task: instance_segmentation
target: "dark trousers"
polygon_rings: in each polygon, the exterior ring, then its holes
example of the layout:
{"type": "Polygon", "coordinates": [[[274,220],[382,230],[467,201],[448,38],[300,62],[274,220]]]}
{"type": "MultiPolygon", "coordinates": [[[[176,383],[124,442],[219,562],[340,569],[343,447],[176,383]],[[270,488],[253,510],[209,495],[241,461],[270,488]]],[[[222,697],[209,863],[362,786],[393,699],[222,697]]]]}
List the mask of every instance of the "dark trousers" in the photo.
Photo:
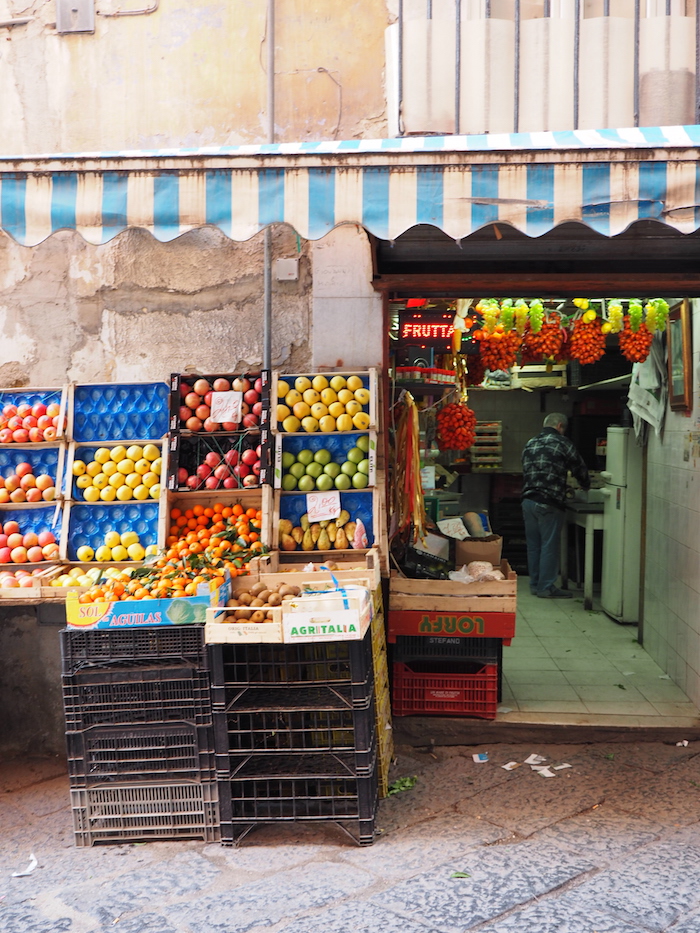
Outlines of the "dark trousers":
{"type": "Polygon", "coordinates": [[[526,537],[529,577],[531,590],[537,593],[547,592],[555,587],[559,573],[561,532],[565,517],[564,512],[553,506],[540,503],[530,499],[523,499],[522,506],[526,537]]]}

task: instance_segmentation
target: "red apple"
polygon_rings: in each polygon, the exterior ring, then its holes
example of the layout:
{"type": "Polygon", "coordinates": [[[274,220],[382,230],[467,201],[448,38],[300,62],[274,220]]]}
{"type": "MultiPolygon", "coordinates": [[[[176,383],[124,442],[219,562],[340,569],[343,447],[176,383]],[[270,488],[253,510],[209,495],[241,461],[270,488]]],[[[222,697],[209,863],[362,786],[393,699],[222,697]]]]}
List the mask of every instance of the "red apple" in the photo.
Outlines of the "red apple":
{"type": "Polygon", "coordinates": [[[178,470],[178,486],[186,485],[189,474],[186,468],[180,467],[178,470]]]}
{"type": "Polygon", "coordinates": [[[22,418],[16,415],[8,419],[7,426],[13,431],[18,429],[22,427],[22,418]]]}
{"type": "Polygon", "coordinates": [[[38,427],[33,427],[29,429],[29,441],[33,443],[37,443],[43,441],[44,437],[44,432],[38,427]]]}
{"type": "Polygon", "coordinates": [[[244,477],[243,482],[243,487],[249,487],[258,485],[258,477],[252,473],[244,477]]]}
{"type": "Polygon", "coordinates": [[[19,503],[26,502],[26,493],[23,489],[19,488],[13,491],[10,495],[11,502],[15,503],[19,503]]]}
{"type": "Polygon", "coordinates": [[[226,478],[231,475],[230,467],[224,463],[216,467],[214,471],[214,475],[218,480],[222,480],[226,478]]]}
{"type": "Polygon", "coordinates": [[[222,430],[226,432],[232,432],[238,430],[238,422],[222,422],[222,430]]]}
{"type": "Polygon", "coordinates": [[[28,532],[23,535],[23,539],[22,543],[24,547],[28,549],[34,547],[38,545],[38,537],[36,533],[32,532],[28,532]]]}
{"type": "Polygon", "coordinates": [[[56,543],[55,535],[49,531],[44,531],[39,533],[38,538],[38,542],[40,546],[44,547],[48,545],[56,543]]]}
{"type": "Polygon", "coordinates": [[[57,433],[57,427],[51,426],[44,429],[44,441],[52,441],[56,439],[57,433]]]}
{"type": "Polygon", "coordinates": [[[234,474],[240,478],[243,478],[250,474],[250,469],[246,464],[240,463],[235,466],[233,470],[234,474]]]}
{"type": "Polygon", "coordinates": [[[2,409],[3,414],[7,417],[11,417],[17,413],[17,406],[12,403],[8,403],[3,406],[3,411],[2,409]]]}
{"type": "Polygon", "coordinates": [[[221,427],[220,423],[212,420],[211,418],[207,418],[204,422],[203,427],[206,432],[213,433],[219,431],[221,427]]]}
{"type": "Polygon", "coordinates": [[[8,536],[4,534],[0,534],[0,548],[8,546],[7,545],[8,536]]]}
{"type": "Polygon", "coordinates": [[[42,491],[51,487],[54,486],[54,481],[52,477],[47,474],[41,474],[36,477],[36,487],[42,491]]]}
{"type": "MultiPolygon", "coordinates": [[[[34,582],[32,574],[23,575],[20,579],[19,572],[16,576],[18,580],[18,585],[25,588],[34,586],[34,582]]],[[[43,560],[43,554],[42,557],[36,559],[38,560],[43,560]]],[[[28,559],[32,560],[30,559],[28,553],[28,559]]]]}
{"type": "Polygon", "coordinates": [[[53,485],[42,490],[41,491],[41,498],[45,501],[54,501],[56,494],[56,489],[53,485]]]}
{"type": "Polygon", "coordinates": [[[7,545],[11,550],[17,547],[23,545],[24,536],[19,532],[14,532],[8,535],[7,545]]]}
{"type": "Polygon", "coordinates": [[[8,547],[2,547],[0,550],[0,563],[6,564],[11,562],[11,549],[8,547]]]}
{"type": "Polygon", "coordinates": [[[250,389],[250,384],[249,380],[243,377],[236,377],[232,382],[232,389],[235,391],[239,391],[245,393],[250,389]]]}
{"type": "Polygon", "coordinates": [[[200,395],[196,393],[192,392],[187,395],[184,400],[184,405],[188,407],[194,411],[201,403],[202,399],[200,395]]]}
{"type": "Polygon", "coordinates": [[[228,379],[220,377],[213,381],[212,387],[215,392],[221,392],[230,391],[231,385],[228,379]]]}
{"type": "Polygon", "coordinates": [[[193,432],[199,432],[202,428],[202,421],[194,416],[187,420],[185,427],[189,430],[193,432]]]}
{"type": "Polygon", "coordinates": [[[248,414],[250,411],[250,406],[245,402],[241,402],[241,411],[242,415],[248,414]]]}
{"type": "Polygon", "coordinates": [[[15,474],[11,474],[5,478],[5,487],[10,493],[21,486],[21,482],[20,477],[15,474]]]}
{"type": "Polygon", "coordinates": [[[257,415],[251,413],[244,415],[242,423],[244,428],[251,428],[255,427],[259,424],[259,420],[257,415]]]}
{"type": "Polygon", "coordinates": [[[13,431],[9,427],[0,429],[0,443],[5,444],[13,442],[13,431]]]}
{"type": "Polygon", "coordinates": [[[199,476],[194,475],[190,475],[187,480],[186,484],[189,489],[195,490],[201,487],[202,481],[199,476]]]}
{"type": "Polygon", "coordinates": [[[13,442],[22,444],[29,442],[29,434],[27,430],[22,428],[13,430],[13,442]]]}
{"type": "Polygon", "coordinates": [[[259,418],[261,417],[263,409],[263,404],[260,400],[252,406],[252,413],[259,418]]]}
{"type": "Polygon", "coordinates": [[[251,406],[258,402],[260,398],[259,394],[253,389],[249,389],[249,390],[245,392],[243,398],[246,403],[251,406]]]}
{"type": "Polygon", "coordinates": [[[44,559],[50,560],[57,559],[59,555],[59,547],[57,543],[51,543],[42,547],[42,552],[44,556],[44,559]]]}
{"type": "Polygon", "coordinates": [[[46,414],[51,417],[56,417],[60,415],[60,403],[50,403],[47,407],[46,414]]]}
{"type": "Polygon", "coordinates": [[[17,406],[17,417],[23,418],[31,414],[32,405],[26,403],[22,403],[17,406]]]}
{"type": "Polygon", "coordinates": [[[252,466],[253,474],[254,472],[256,476],[259,476],[261,471],[261,465],[260,461],[256,461],[252,466]]]}
{"type": "Polygon", "coordinates": [[[3,576],[0,586],[3,588],[14,588],[19,587],[20,584],[18,579],[14,575],[8,574],[3,576]]]}
{"type": "Polygon", "coordinates": [[[259,377],[255,380],[254,387],[255,391],[256,391],[261,394],[263,390],[263,382],[261,377],[259,377]]]}
{"type": "Polygon", "coordinates": [[[43,491],[35,487],[33,487],[26,490],[26,502],[39,502],[43,500],[45,493],[41,493],[43,491]]]}
{"type": "Polygon", "coordinates": [[[192,391],[191,385],[185,382],[180,382],[180,394],[183,399],[187,396],[186,395],[192,391]]]}
{"type": "Polygon", "coordinates": [[[227,476],[223,481],[223,488],[228,489],[233,489],[238,488],[238,482],[237,478],[232,476],[227,476]]]}
{"type": "Polygon", "coordinates": [[[36,487],[36,478],[33,473],[22,475],[20,480],[20,484],[21,488],[25,490],[25,493],[28,489],[36,487]]]}
{"type": "Polygon", "coordinates": [[[37,427],[42,431],[49,427],[53,425],[53,419],[47,415],[41,415],[37,420],[37,427]]]}
{"type": "Polygon", "coordinates": [[[11,501],[10,498],[10,493],[7,489],[3,487],[4,488],[0,488],[0,504],[5,504],[11,501]]]}
{"type": "Polygon", "coordinates": [[[212,467],[206,462],[199,465],[196,469],[196,474],[199,478],[203,480],[210,476],[213,472],[212,467]]]}
{"type": "Polygon", "coordinates": [[[37,427],[37,418],[31,415],[27,415],[29,416],[24,417],[22,421],[22,426],[28,430],[33,427],[37,427]]]}
{"type": "Polygon", "coordinates": [[[179,409],[179,421],[186,422],[189,418],[193,416],[193,410],[186,405],[182,405],[179,409]]]}
{"type": "Polygon", "coordinates": [[[211,411],[209,406],[205,404],[200,404],[195,410],[195,416],[201,420],[202,422],[206,422],[210,415],[211,411]]]}
{"type": "Polygon", "coordinates": [[[32,407],[31,412],[34,417],[38,418],[46,415],[47,408],[46,405],[40,402],[36,402],[32,407]]]}
{"type": "Polygon", "coordinates": [[[212,475],[205,480],[205,488],[213,490],[218,488],[220,483],[216,476],[212,475]]]}
{"type": "Polygon", "coordinates": [[[251,466],[259,460],[258,456],[254,448],[247,448],[241,455],[241,462],[249,466],[251,466]]]}
{"type": "Polygon", "coordinates": [[[206,454],[205,459],[206,463],[213,468],[217,466],[221,463],[222,457],[217,451],[211,451],[206,454]]]}
{"type": "Polygon", "coordinates": [[[36,562],[44,560],[44,555],[41,547],[37,546],[34,546],[27,549],[27,560],[30,562],[36,562]]]}
{"type": "Polygon", "coordinates": [[[213,391],[208,391],[205,395],[203,399],[203,403],[207,406],[211,407],[212,403],[213,391]]]}
{"type": "Polygon", "coordinates": [[[15,533],[20,533],[20,528],[19,523],[13,520],[4,523],[3,531],[5,535],[9,535],[15,533]]]}
{"type": "Polygon", "coordinates": [[[193,386],[193,391],[202,397],[205,396],[208,391],[210,391],[211,387],[209,383],[206,379],[201,378],[196,381],[193,386]]]}
{"type": "Polygon", "coordinates": [[[231,448],[225,453],[224,458],[225,462],[230,466],[234,466],[238,463],[239,457],[239,453],[237,449],[231,448]]]}
{"type": "MultiPolygon", "coordinates": [[[[54,416],[56,417],[52,417],[52,426],[58,431],[60,419],[59,416],[54,416]]],[[[64,420],[64,425],[65,423],[65,418],[64,420]]]]}
{"type": "Polygon", "coordinates": [[[22,477],[29,474],[33,474],[33,468],[31,464],[27,462],[20,462],[15,468],[15,474],[21,478],[22,477]]]}
{"type": "Polygon", "coordinates": [[[12,549],[10,557],[12,562],[17,563],[27,563],[27,550],[23,546],[19,546],[12,549]]]}

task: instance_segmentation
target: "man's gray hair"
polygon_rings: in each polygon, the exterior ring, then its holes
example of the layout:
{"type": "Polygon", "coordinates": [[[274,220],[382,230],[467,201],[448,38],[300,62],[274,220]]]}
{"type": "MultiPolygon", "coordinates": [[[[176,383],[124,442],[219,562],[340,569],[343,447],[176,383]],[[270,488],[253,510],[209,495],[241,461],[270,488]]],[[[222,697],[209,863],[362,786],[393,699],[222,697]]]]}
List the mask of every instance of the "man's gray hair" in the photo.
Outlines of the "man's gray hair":
{"type": "Polygon", "coordinates": [[[545,418],[542,426],[546,428],[548,427],[557,429],[561,426],[563,431],[565,431],[568,423],[567,417],[561,413],[550,413],[545,418]]]}

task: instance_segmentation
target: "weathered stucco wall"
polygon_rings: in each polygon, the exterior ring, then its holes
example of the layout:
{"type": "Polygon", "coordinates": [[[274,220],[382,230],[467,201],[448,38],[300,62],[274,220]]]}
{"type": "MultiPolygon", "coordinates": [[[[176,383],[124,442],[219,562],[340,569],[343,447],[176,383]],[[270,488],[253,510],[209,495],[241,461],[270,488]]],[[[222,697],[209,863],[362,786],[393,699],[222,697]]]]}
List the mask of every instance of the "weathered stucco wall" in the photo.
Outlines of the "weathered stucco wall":
{"type": "MultiPolygon", "coordinates": [[[[96,0],[96,33],[59,35],[55,28],[55,0],[0,0],[0,20],[31,17],[30,23],[0,30],[0,154],[16,154],[216,145],[266,140],[266,2],[259,0],[163,0],[155,13],[137,16],[108,16],[113,12],[141,9],[150,5],[132,0],[96,0]]],[[[277,0],[275,38],[276,132],[279,140],[347,138],[385,135],[384,63],[383,34],[389,18],[384,2],[368,3],[363,0],[277,0]]]]}
{"type": "MultiPolygon", "coordinates": [[[[0,234],[0,384],[59,385],[68,382],[161,380],[174,371],[238,371],[262,364],[263,269],[261,235],[245,243],[233,243],[216,230],[203,228],[164,245],[140,230],[128,231],[103,246],[88,245],[77,233],[59,232],[31,250],[0,234]]],[[[277,228],[272,239],[275,257],[293,257],[301,249],[299,282],[273,282],[273,367],[304,369],[310,361],[310,281],[309,246],[300,243],[290,228],[277,228]]]]}

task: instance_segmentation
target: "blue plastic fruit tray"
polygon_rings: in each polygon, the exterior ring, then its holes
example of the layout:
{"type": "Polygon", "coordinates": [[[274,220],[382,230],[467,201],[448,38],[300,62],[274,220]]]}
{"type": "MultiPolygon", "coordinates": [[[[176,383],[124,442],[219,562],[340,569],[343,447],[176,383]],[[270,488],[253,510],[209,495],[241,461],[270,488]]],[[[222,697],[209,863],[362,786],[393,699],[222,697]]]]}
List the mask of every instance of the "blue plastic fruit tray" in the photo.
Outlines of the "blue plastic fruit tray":
{"type": "Polygon", "coordinates": [[[9,445],[0,447],[0,475],[7,477],[16,472],[17,465],[25,462],[31,464],[34,476],[46,474],[52,477],[55,481],[54,485],[58,488],[58,475],[60,448],[33,445],[27,446],[9,445]]]}
{"type": "Polygon", "coordinates": [[[77,560],[77,549],[88,544],[94,550],[104,544],[104,535],[110,531],[116,531],[121,534],[127,531],[135,531],[139,536],[139,541],[144,547],[157,544],[159,506],[157,502],[144,501],[136,503],[71,504],[68,519],[68,527],[66,539],[66,557],[72,561],[77,560]]]}
{"type": "MultiPolygon", "coordinates": [[[[366,530],[369,548],[374,542],[373,527],[374,495],[372,490],[362,491],[340,492],[341,508],[348,511],[352,521],[362,520],[366,530]]],[[[290,520],[294,526],[298,526],[302,515],[307,511],[306,495],[297,493],[278,493],[279,501],[279,518],[290,520]]]]}
{"type": "MultiPolygon", "coordinates": [[[[74,456],[69,458],[66,470],[65,490],[64,494],[76,501],[85,502],[84,494],[84,490],[78,487],[76,482],[77,478],[72,473],[72,466],[75,460],[82,460],[87,464],[94,460],[95,453],[101,445],[94,446],[74,446],[74,456]]],[[[111,448],[117,445],[110,443],[105,442],[104,446],[111,448]]],[[[161,450],[161,444],[157,442],[156,446],[161,450]]]]}
{"type": "Polygon", "coordinates": [[[0,411],[5,404],[13,404],[18,405],[22,403],[33,405],[40,402],[46,405],[53,403],[60,404],[63,392],[63,388],[48,388],[44,389],[38,388],[29,388],[25,389],[4,389],[0,390],[0,411]]]}
{"type": "Polygon", "coordinates": [[[62,510],[54,503],[24,508],[13,508],[3,507],[0,511],[0,524],[14,521],[19,524],[21,533],[25,534],[31,532],[38,534],[45,531],[52,531],[58,543],[61,534],[62,516],[62,510]]]}
{"type": "Polygon", "coordinates": [[[74,390],[71,429],[73,440],[80,442],[118,440],[159,440],[168,432],[168,414],[169,388],[167,383],[152,383],[87,385],[76,386],[74,390]]]}
{"type": "Polygon", "coordinates": [[[286,452],[292,453],[296,457],[302,450],[307,449],[316,452],[325,448],[332,455],[331,461],[340,465],[347,460],[347,453],[353,448],[357,446],[357,442],[360,437],[369,437],[369,451],[364,455],[371,463],[369,478],[370,486],[375,484],[376,456],[376,432],[366,432],[355,432],[319,434],[281,434],[276,436],[274,482],[275,488],[280,488],[282,476],[289,471],[282,466],[282,455],[286,452]]]}

